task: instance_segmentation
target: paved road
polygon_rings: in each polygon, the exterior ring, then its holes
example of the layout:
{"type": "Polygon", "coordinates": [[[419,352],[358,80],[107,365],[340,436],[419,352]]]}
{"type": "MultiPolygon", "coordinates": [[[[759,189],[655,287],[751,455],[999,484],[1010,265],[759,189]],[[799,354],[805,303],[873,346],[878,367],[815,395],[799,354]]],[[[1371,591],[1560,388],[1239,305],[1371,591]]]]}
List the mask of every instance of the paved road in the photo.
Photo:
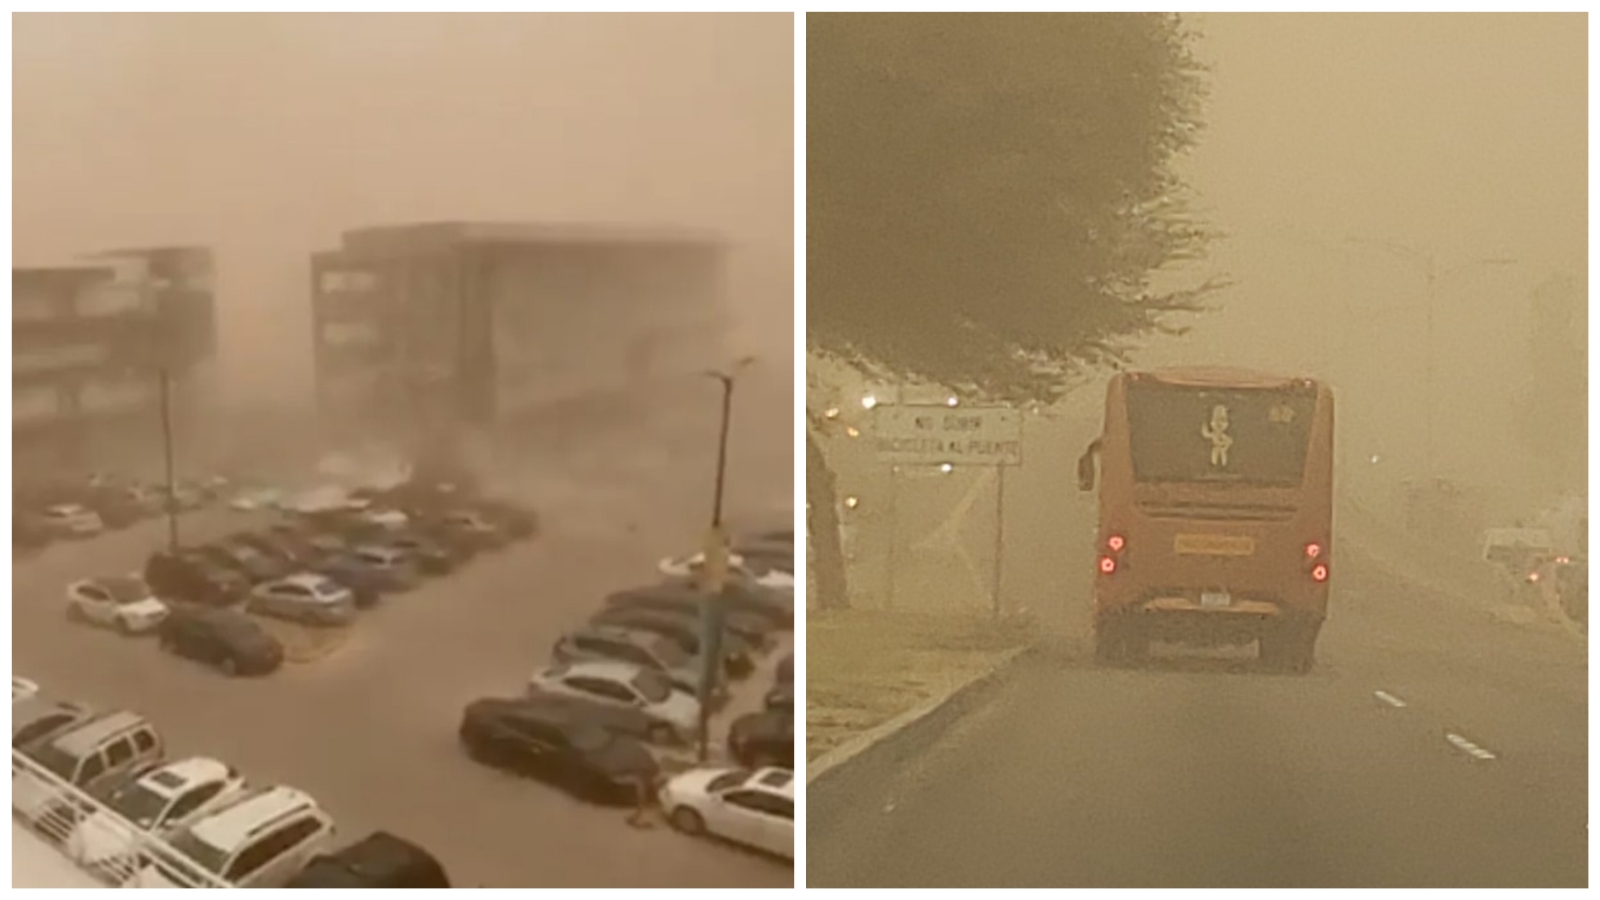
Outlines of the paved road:
{"type": "Polygon", "coordinates": [[[811,787],[808,807],[807,884],[814,887],[1501,887],[1586,886],[1587,700],[1585,646],[1555,629],[1509,625],[1450,597],[1396,584],[1383,570],[1346,552],[1316,672],[1304,677],[1259,675],[1238,658],[1162,658],[1143,670],[1100,671],[1085,662],[1087,644],[1029,657],[909,763],[878,762],[811,787]],[[1495,755],[1479,760],[1472,746],[1495,755]]]}
{"type": "MultiPolygon", "coordinates": [[[[463,705],[479,696],[516,694],[564,630],[586,618],[606,591],[654,577],[654,557],[685,540],[684,525],[672,516],[614,516],[607,530],[601,517],[569,518],[549,510],[550,532],[536,541],[476,561],[459,574],[390,600],[361,618],[351,642],[323,661],[287,668],[268,678],[233,680],[159,652],[148,639],[127,639],[66,621],[61,591],[72,578],[134,570],[165,535],[159,522],[77,545],[58,546],[14,565],[13,667],[57,695],[144,713],[163,731],[171,754],[208,754],[230,761],[259,783],[284,783],[308,790],[336,818],[342,836],[353,839],[378,826],[408,836],[440,856],[457,885],[503,887],[792,886],[791,866],[662,828],[641,832],[625,826],[622,813],[581,804],[550,788],[476,765],[462,754],[455,734],[463,705]]],[[[246,525],[247,518],[208,512],[184,522],[185,534],[200,539],[246,525]]],[[[751,689],[762,691],[771,679],[771,658],[751,689]]],[[[660,498],[639,508],[659,508],[660,498]]]]}

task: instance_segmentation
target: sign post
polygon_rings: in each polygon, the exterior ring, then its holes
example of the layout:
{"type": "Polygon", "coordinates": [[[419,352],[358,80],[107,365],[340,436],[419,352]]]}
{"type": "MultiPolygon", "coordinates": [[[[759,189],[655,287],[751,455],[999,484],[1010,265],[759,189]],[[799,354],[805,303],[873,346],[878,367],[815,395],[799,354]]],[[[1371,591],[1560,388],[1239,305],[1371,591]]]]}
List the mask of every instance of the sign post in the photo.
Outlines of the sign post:
{"type": "Polygon", "coordinates": [[[1005,468],[1022,463],[1022,413],[1013,407],[961,408],[951,405],[878,405],[875,410],[875,439],[878,459],[891,465],[890,549],[887,605],[892,606],[895,581],[897,514],[894,502],[895,474],[901,464],[940,466],[951,472],[956,466],[997,468],[995,555],[992,589],[992,617],[999,619],[1002,609],[1005,468]]]}

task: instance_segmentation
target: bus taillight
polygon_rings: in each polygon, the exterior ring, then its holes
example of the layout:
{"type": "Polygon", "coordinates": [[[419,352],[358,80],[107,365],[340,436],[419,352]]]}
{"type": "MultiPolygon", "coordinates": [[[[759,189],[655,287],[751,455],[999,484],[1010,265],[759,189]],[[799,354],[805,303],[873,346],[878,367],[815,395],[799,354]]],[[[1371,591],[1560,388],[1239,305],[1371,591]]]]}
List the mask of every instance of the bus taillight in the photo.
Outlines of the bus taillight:
{"type": "Polygon", "coordinates": [[[1315,582],[1326,582],[1329,576],[1329,570],[1327,564],[1318,564],[1311,570],[1311,576],[1315,582]]]}
{"type": "Polygon", "coordinates": [[[1117,553],[1121,552],[1125,546],[1125,539],[1120,535],[1112,535],[1107,540],[1107,546],[1112,552],[1117,553]]]}
{"type": "Polygon", "coordinates": [[[1117,567],[1117,563],[1115,559],[1109,556],[1102,556],[1099,561],[1099,569],[1102,574],[1109,575],[1114,573],[1117,567]]]}
{"type": "Polygon", "coordinates": [[[1321,556],[1322,548],[1320,544],[1312,541],[1305,546],[1305,556],[1310,559],[1315,559],[1321,556]]]}

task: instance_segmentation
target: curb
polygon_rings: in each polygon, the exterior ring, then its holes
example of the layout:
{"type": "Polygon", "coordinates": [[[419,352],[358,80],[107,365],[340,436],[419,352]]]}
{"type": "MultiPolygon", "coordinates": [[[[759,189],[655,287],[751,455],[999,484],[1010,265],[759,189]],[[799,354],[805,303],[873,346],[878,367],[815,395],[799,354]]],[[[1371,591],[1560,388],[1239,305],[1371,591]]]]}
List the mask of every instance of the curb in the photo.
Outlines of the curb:
{"type": "Polygon", "coordinates": [[[856,736],[806,764],[806,783],[808,787],[825,775],[840,768],[865,753],[926,719],[959,698],[971,693],[990,682],[1032,648],[1025,646],[1008,651],[986,671],[980,673],[951,689],[856,736]]]}

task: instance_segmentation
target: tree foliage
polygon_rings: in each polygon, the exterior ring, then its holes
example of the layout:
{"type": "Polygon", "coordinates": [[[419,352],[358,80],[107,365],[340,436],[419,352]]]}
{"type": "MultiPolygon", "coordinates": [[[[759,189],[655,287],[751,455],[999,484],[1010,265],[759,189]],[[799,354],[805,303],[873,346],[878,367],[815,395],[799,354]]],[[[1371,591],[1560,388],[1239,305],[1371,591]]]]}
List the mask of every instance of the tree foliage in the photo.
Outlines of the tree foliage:
{"type": "Polygon", "coordinates": [[[1189,36],[1176,16],[1157,14],[826,14],[807,17],[808,349],[893,378],[927,380],[983,396],[1015,401],[1049,400],[1074,370],[1121,355],[1129,337],[1171,327],[1164,314],[1196,309],[1214,283],[1159,294],[1148,287],[1154,269],[1199,254],[1210,234],[1187,211],[1169,162],[1196,139],[1202,95],[1201,69],[1188,52],[1189,36]]]}

